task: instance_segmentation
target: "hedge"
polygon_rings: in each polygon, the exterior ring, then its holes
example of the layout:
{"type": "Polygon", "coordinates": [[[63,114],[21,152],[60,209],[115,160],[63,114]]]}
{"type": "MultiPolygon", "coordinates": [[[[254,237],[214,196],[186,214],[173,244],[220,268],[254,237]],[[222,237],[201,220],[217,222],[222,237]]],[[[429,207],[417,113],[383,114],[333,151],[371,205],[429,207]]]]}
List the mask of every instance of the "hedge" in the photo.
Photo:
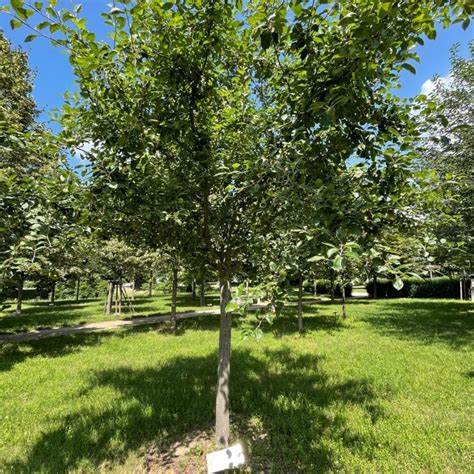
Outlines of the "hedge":
{"type": "MultiPolygon", "coordinates": [[[[328,279],[317,279],[316,282],[316,289],[318,294],[331,294],[331,281],[328,279]]],[[[335,297],[342,297],[341,285],[337,282],[335,285],[335,297]]],[[[352,296],[352,284],[348,284],[345,288],[346,297],[352,296]]]]}
{"type": "MultiPolygon", "coordinates": [[[[447,277],[437,277],[429,280],[423,280],[416,278],[409,278],[403,279],[403,288],[399,291],[394,288],[391,280],[381,278],[377,279],[377,298],[398,298],[403,297],[426,298],[448,298],[459,299],[459,279],[447,277]]],[[[373,297],[374,291],[374,283],[371,281],[365,285],[369,296],[373,297]]]]}

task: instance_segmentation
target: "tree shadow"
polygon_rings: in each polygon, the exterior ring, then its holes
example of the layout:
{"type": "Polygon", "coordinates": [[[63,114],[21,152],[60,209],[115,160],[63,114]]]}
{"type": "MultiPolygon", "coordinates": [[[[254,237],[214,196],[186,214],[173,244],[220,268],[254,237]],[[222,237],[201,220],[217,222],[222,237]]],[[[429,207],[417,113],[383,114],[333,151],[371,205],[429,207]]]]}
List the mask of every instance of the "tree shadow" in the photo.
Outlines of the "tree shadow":
{"type": "Polygon", "coordinates": [[[362,320],[370,324],[380,333],[387,336],[393,336],[403,339],[412,339],[425,344],[444,343],[453,348],[462,348],[472,346],[474,341],[474,314],[469,303],[457,301],[444,301],[420,300],[408,301],[384,300],[383,306],[379,306],[378,313],[364,316],[362,320]]]}
{"type": "Polygon", "coordinates": [[[66,336],[54,337],[16,343],[7,343],[0,346],[0,371],[9,371],[17,364],[22,362],[28,359],[41,356],[51,358],[61,357],[76,352],[80,351],[87,347],[94,346],[100,344],[104,338],[114,334],[111,332],[101,332],[99,333],[89,333],[66,336]]]}
{"type": "MultiPolygon", "coordinates": [[[[137,369],[122,367],[92,372],[85,387],[75,395],[76,403],[83,396],[91,396],[95,390],[111,389],[119,397],[108,405],[99,409],[90,408],[90,404],[73,403],[81,408],[60,420],[60,426],[42,434],[25,459],[5,466],[7,472],[38,471],[52,473],[75,470],[85,465],[94,470],[124,461],[130,454],[140,452],[153,445],[166,452],[178,440],[182,440],[189,431],[198,428],[206,428],[212,424],[214,410],[217,354],[213,353],[206,356],[178,357],[159,367],[148,367],[137,369]]],[[[364,455],[376,441],[351,429],[343,409],[355,405],[361,410],[369,423],[376,423],[382,413],[375,390],[368,380],[340,379],[321,370],[319,357],[311,354],[295,355],[288,349],[253,354],[246,350],[234,350],[231,401],[233,419],[260,420],[265,436],[249,437],[243,440],[250,450],[250,464],[254,469],[282,472],[304,472],[329,471],[336,468],[336,450],[341,443],[347,448],[364,455]]]]}

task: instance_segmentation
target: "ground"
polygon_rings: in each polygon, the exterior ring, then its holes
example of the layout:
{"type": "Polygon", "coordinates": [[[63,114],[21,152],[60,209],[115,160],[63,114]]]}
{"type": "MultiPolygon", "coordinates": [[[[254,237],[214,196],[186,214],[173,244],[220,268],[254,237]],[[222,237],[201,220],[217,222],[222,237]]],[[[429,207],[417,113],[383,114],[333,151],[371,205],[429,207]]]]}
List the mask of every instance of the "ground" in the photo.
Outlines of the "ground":
{"type": "MultiPolygon", "coordinates": [[[[444,300],[396,300],[376,301],[360,300],[349,303],[346,323],[336,319],[340,307],[325,302],[305,308],[305,335],[298,335],[295,309],[289,309],[271,326],[265,326],[263,339],[244,338],[245,330],[254,320],[254,316],[234,320],[231,380],[231,403],[234,437],[244,443],[252,470],[279,472],[326,472],[435,471],[466,472],[472,469],[473,391],[472,351],[474,320],[470,303],[444,300]]],[[[208,316],[180,322],[177,334],[170,333],[167,324],[55,338],[0,346],[0,472],[90,472],[100,470],[127,472],[163,471],[194,472],[204,468],[204,453],[213,448],[212,431],[217,359],[218,316],[208,316]]],[[[100,302],[85,303],[91,314],[100,302]]],[[[60,306],[66,320],[70,317],[67,304],[60,306]]],[[[143,306],[161,305],[158,301],[144,300],[143,306]]]]}

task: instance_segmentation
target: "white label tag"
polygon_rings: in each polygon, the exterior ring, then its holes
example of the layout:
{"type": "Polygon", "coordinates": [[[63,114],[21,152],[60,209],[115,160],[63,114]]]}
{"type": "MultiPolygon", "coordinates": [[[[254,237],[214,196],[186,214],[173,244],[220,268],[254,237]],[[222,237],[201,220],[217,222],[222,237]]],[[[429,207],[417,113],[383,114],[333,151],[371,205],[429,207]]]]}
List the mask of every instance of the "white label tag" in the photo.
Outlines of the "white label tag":
{"type": "Polygon", "coordinates": [[[245,463],[244,453],[240,444],[211,453],[206,456],[207,462],[208,473],[214,473],[234,468],[241,465],[245,463]]]}

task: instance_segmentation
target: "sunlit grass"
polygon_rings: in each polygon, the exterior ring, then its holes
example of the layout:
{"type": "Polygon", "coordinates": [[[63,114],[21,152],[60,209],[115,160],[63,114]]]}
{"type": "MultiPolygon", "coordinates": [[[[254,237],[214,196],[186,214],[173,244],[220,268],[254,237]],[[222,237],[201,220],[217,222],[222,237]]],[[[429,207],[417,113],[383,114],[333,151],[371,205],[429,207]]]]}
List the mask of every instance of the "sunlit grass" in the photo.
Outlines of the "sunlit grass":
{"type": "MultiPolygon", "coordinates": [[[[243,339],[242,328],[254,325],[254,315],[234,321],[231,392],[232,416],[242,430],[240,435],[248,450],[253,469],[277,472],[441,472],[469,472],[472,467],[472,411],[473,377],[472,367],[473,317],[470,303],[426,300],[357,301],[348,305],[349,318],[345,323],[336,318],[340,307],[326,303],[305,308],[305,335],[298,334],[294,307],[288,310],[270,326],[265,326],[262,340],[243,339]]],[[[218,316],[208,316],[180,322],[176,336],[155,326],[103,333],[62,337],[0,347],[0,472],[47,472],[115,470],[127,473],[142,466],[144,451],[153,444],[164,450],[192,430],[209,428],[213,424],[218,332],[218,316]]]]}

